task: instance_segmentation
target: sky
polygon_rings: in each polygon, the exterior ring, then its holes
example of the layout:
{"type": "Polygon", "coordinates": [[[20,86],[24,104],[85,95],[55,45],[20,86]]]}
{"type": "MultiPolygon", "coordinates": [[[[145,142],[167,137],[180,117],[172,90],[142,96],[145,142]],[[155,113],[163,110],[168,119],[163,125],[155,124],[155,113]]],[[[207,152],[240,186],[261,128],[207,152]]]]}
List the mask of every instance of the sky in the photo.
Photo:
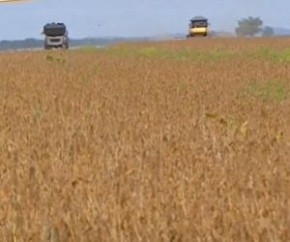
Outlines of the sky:
{"type": "Polygon", "coordinates": [[[285,0],[187,0],[31,0],[17,3],[0,3],[0,19],[1,23],[0,34],[0,39],[11,40],[15,39],[36,38],[44,38],[41,34],[43,25],[49,22],[63,22],[67,25],[70,38],[101,37],[115,36],[130,37],[136,37],[151,36],[173,34],[187,34],[189,19],[197,15],[202,15],[207,17],[211,24],[210,29],[215,30],[233,31],[239,19],[250,16],[259,17],[264,21],[264,25],[268,25],[276,27],[290,28],[290,17],[289,13],[290,1],[285,0]]]}

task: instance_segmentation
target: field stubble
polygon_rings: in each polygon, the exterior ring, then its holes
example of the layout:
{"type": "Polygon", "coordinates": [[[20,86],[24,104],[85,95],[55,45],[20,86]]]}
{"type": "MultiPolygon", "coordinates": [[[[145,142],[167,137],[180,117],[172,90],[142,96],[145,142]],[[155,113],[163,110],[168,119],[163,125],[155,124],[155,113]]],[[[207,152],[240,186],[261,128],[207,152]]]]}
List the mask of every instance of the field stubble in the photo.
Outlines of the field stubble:
{"type": "Polygon", "coordinates": [[[272,58],[264,48],[271,48],[276,51],[284,51],[290,41],[285,39],[237,40],[210,39],[203,42],[199,40],[121,45],[112,50],[18,53],[0,54],[1,77],[0,88],[1,101],[0,110],[0,236],[3,241],[47,241],[54,242],[77,241],[234,241],[289,241],[290,213],[290,164],[290,114],[288,93],[290,76],[289,64],[286,59],[272,58]],[[171,53],[185,49],[190,52],[178,58],[171,53]],[[197,59],[193,49],[196,44],[203,53],[197,59]],[[218,49],[220,54],[217,60],[208,54],[218,49]],[[267,89],[263,84],[270,80],[273,85],[267,89]]]}

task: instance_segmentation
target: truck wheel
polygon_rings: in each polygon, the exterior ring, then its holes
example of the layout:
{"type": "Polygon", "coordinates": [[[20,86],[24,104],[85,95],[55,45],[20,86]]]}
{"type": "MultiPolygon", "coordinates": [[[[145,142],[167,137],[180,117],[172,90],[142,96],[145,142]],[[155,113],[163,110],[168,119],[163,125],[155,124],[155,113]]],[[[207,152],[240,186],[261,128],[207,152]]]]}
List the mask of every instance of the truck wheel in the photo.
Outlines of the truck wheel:
{"type": "Polygon", "coordinates": [[[68,49],[69,48],[68,44],[63,44],[62,47],[62,49],[68,49]]]}

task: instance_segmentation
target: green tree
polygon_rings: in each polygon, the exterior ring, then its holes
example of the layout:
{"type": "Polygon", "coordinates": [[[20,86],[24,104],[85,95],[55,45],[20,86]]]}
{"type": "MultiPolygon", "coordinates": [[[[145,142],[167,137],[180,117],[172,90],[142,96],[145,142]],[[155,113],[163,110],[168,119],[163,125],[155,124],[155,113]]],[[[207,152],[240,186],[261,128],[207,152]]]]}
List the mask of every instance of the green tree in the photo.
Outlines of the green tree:
{"type": "Polygon", "coordinates": [[[240,36],[248,36],[252,37],[261,32],[262,32],[262,30],[261,26],[263,25],[263,21],[258,17],[253,17],[249,16],[251,17],[245,18],[243,19],[238,21],[238,26],[235,30],[237,35],[240,36]]]}
{"type": "Polygon", "coordinates": [[[265,26],[262,32],[262,36],[267,36],[265,37],[272,36],[274,35],[274,31],[272,27],[266,26],[265,26]]]}

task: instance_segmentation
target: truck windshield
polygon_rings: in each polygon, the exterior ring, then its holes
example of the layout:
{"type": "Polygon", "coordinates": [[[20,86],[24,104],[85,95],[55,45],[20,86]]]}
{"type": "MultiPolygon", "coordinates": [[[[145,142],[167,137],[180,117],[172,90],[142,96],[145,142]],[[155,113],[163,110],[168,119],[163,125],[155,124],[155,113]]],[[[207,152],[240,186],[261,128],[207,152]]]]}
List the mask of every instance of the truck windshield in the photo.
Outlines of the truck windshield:
{"type": "Polygon", "coordinates": [[[191,22],[190,26],[193,27],[207,27],[208,25],[207,21],[193,21],[195,22],[191,22]]]}
{"type": "Polygon", "coordinates": [[[43,30],[44,34],[48,36],[61,36],[66,34],[66,30],[65,26],[55,25],[46,25],[43,30]]]}

